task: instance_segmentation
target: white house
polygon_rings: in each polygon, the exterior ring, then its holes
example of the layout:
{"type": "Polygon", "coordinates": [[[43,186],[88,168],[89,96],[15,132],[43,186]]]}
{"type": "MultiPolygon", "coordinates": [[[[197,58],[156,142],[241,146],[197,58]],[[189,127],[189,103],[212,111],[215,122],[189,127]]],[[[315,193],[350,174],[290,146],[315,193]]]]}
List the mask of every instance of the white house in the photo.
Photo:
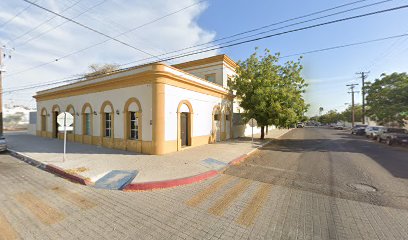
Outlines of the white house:
{"type": "Polygon", "coordinates": [[[59,113],[66,111],[74,115],[74,131],[68,134],[68,140],[88,144],[101,145],[106,147],[152,154],[162,154],[181,150],[186,147],[206,144],[224,140],[234,137],[232,128],[233,102],[233,95],[226,89],[228,77],[235,74],[236,63],[225,55],[218,55],[213,57],[187,62],[171,66],[161,63],[156,63],[135,67],[99,77],[95,77],[70,84],[38,92],[35,97],[37,102],[37,135],[50,138],[62,138],[61,133],[58,133],[56,118],[59,113]]]}

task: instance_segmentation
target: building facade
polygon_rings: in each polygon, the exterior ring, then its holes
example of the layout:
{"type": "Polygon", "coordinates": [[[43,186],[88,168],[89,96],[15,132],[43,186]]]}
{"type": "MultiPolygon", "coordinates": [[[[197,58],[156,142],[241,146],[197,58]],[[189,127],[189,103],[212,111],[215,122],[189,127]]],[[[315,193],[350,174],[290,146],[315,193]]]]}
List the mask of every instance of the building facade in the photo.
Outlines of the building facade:
{"type": "Polygon", "coordinates": [[[197,146],[224,140],[234,137],[232,124],[233,108],[233,95],[226,89],[227,79],[235,74],[236,63],[225,55],[218,55],[212,57],[170,66],[160,63],[150,64],[119,71],[111,74],[87,79],[82,81],[38,92],[35,97],[37,102],[37,119],[36,134],[43,137],[54,138],[63,138],[62,133],[58,133],[57,115],[62,112],[70,112],[74,117],[73,131],[68,133],[67,139],[70,141],[150,154],[163,154],[181,150],[191,146],[197,146]]]}

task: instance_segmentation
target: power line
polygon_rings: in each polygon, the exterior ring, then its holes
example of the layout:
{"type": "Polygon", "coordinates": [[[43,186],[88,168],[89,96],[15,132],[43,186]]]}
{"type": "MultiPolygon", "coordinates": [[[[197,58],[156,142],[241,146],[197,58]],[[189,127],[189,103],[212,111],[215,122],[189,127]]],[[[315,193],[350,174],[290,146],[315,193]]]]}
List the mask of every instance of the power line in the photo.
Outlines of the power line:
{"type": "MultiPolygon", "coordinates": [[[[209,44],[218,42],[223,40],[232,38],[234,37],[243,35],[249,33],[258,31],[267,28],[278,25],[296,20],[302,19],[308,17],[333,10],[352,5],[367,1],[368,0],[360,0],[353,2],[349,3],[340,5],[333,7],[321,10],[304,15],[297,17],[292,18],[277,22],[272,23],[264,26],[248,30],[228,36],[216,39],[205,43],[199,44],[185,48],[169,52],[165,54],[165,55],[183,51],[186,50],[209,44]]],[[[385,2],[391,1],[393,0],[388,0],[386,1],[382,1],[385,2]]]]}
{"type": "MultiPolygon", "coordinates": [[[[34,40],[37,39],[51,31],[52,31],[60,27],[66,23],[70,21],[67,20],[63,22],[35,36],[30,38],[22,43],[16,46],[17,48],[21,47],[34,40]]],[[[99,2],[86,9],[75,16],[71,18],[76,18],[92,10],[106,2],[108,0],[103,0],[99,2]]]]}
{"type": "MultiPolygon", "coordinates": [[[[34,31],[42,26],[47,23],[51,21],[56,18],[58,17],[56,16],[52,16],[54,17],[49,18],[41,23],[35,27],[27,31],[22,34],[19,35],[6,43],[7,46],[9,42],[14,42],[19,39],[34,31]]],[[[66,11],[79,4],[82,0],[78,0],[71,5],[61,11],[60,13],[62,13],[66,11]]],[[[30,4],[29,6],[31,6],[30,4]]]]}
{"type": "MultiPolygon", "coordinates": [[[[397,38],[404,37],[408,36],[408,32],[407,34],[404,34],[387,37],[376,39],[360,42],[342,45],[331,47],[320,49],[298,53],[281,56],[279,57],[281,58],[285,58],[302,55],[310,54],[315,53],[343,48],[371,43],[379,41],[383,41],[392,39],[397,38]]],[[[65,79],[61,81],[59,80],[55,80],[43,83],[45,84],[44,86],[56,85],[62,83],[68,83],[81,80],[84,77],[77,77],[79,78],[69,79],[63,78],[65,79]]],[[[30,89],[33,88],[41,87],[44,85],[30,84],[32,85],[27,85],[21,86],[16,89],[6,89],[8,90],[4,93],[9,93],[17,91],[30,89]]],[[[203,71],[206,72],[217,70],[220,70],[218,69],[212,69],[208,71],[203,71]]],[[[350,80],[355,78],[348,78],[345,80],[350,80]]],[[[113,72],[108,72],[110,73],[114,73],[115,71],[111,71],[113,72]]],[[[116,71],[124,70],[120,69],[116,71]]],[[[200,73],[204,73],[202,72],[197,72],[200,73]]],[[[119,66],[123,66],[123,63],[122,65],[119,66]]],[[[100,74],[103,75],[105,74],[100,74]]]]}
{"type": "MultiPolygon", "coordinates": [[[[28,6],[24,8],[12,17],[0,25],[0,29],[1,29],[9,23],[11,22],[17,17],[27,10],[27,9],[31,7],[31,5],[28,5],[28,6]]],[[[35,1],[35,2],[39,2],[37,1],[39,0],[35,1]]]]}
{"type": "MultiPolygon", "coordinates": [[[[201,46],[206,45],[237,36],[252,32],[269,27],[277,25],[291,21],[304,18],[310,16],[329,11],[346,6],[362,2],[367,0],[361,0],[347,4],[345,4],[323,10],[312,13],[298,17],[293,18],[286,20],[274,23],[268,25],[232,35],[227,37],[220,38],[209,42],[200,44],[193,46],[172,51],[163,54],[157,55],[161,57],[171,54],[194,48],[201,46]]],[[[231,43],[240,40],[255,36],[278,30],[297,25],[317,20],[348,12],[353,11],[364,8],[369,7],[391,1],[393,0],[386,0],[366,5],[360,7],[354,8],[339,12],[323,16],[305,21],[295,23],[266,31],[248,36],[221,43],[222,44],[231,43]]],[[[152,59],[153,58],[145,58],[134,61],[130,62],[126,65],[140,62],[152,59]]],[[[196,49],[191,51],[182,53],[180,54],[184,54],[191,53],[197,51],[196,49]]],[[[201,49],[208,49],[214,46],[209,46],[201,49]]],[[[75,52],[75,54],[79,52],[75,52]]]]}
{"type": "MultiPolygon", "coordinates": [[[[15,75],[29,71],[38,68],[45,66],[58,61],[76,54],[81,52],[92,48],[103,44],[111,40],[112,39],[109,39],[102,41],[92,45],[86,47],[67,54],[57,58],[52,61],[43,63],[8,75],[9,76],[15,75]]],[[[187,9],[197,5],[203,2],[208,1],[206,0],[202,0],[200,1],[195,3],[184,7],[175,11],[154,19],[148,22],[142,24],[138,26],[121,33],[121,34],[115,36],[115,39],[116,38],[139,29],[168,17],[176,14],[187,9]]],[[[69,21],[66,21],[52,29],[52,30],[62,25],[69,21]]],[[[81,15],[86,12],[84,12],[80,14],[81,15]]],[[[102,2],[98,4],[99,6],[102,2]]],[[[153,58],[149,58],[147,59],[151,59],[153,58]]],[[[27,43],[26,41],[24,44],[27,43]]],[[[18,46],[21,47],[21,45],[18,46]]],[[[107,0],[103,1],[104,2],[107,0]]],[[[51,30],[47,31],[48,32],[51,30]]]]}
{"type": "MultiPolygon", "coordinates": [[[[202,44],[169,52],[162,54],[156,56],[161,57],[174,53],[181,52],[185,50],[208,44],[220,40],[229,38],[251,32],[268,27],[277,25],[283,23],[299,19],[340,8],[346,6],[363,2],[368,0],[362,0],[354,2],[337,6],[305,15],[298,17],[274,23],[261,27],[255,29],[232,35],[232,36],[219,39],[202,44]]],[[[225,42],[220,44],[224,44],[233,42],[266,33],[309,22],[325,18],[344,13],[384,3],[393,0],[384,0],[355,8],[349,9],[331,14],[296,23],[273,29],[259,33],[225,42]]],[[[14,73],[7,75],[10,76],[15,75],[48,65],[69,57],[76,54],[90,49],[110,41],[110,38],[105,40],[97,43],[75,51],[55,59],[49,62],[46,62],[14,73]]],[[[161,18],[154,20],[150,22],[129,30],[120,34],[114,37],[118,37],[154,22],[163,18],[162,16],[161,18]]],[[[155,57],[147,57],[149,58],[140,59],[123,65],[127,65],[144,61],[153,59],[155,57]]],[[[204,1],[200,1],[195,4],[190,5],[177,11],[173,13],[168,14],[167,16],[174,14],[204,1]]],[[[184,54],[193,53],[198,50],[194,50],[180,54],[184,54]]],[[[214,46],[210,46],[200,49],[209,49],[214,46]]]]}
{"type": "MultiPolygon", "coordinates": [[[[194,53],[176,56],[165,59],[167,61],[175,59],[202,53],[223,48],[225,48],[242,44],[261,40],[290,33],[295,32],[301,31],[322,26],[336,23],[364,17],[383,13],[387,12],[394,11],[408,7],[408,5],[402,5],[402,6],[386,9],[358,15],[330,21],[318,24],[308,26],[300,28],[290,30],[282,32],[261,37],[244,41],[237,43],[221,46],[208,50],[199,51],[194,53]]],[[[137,66],[125,68],[94,76],[100,76],[117,72],[132,69],[137,66]]],[[[84,79],[82,78],[78,78],[76,79],[72,79],[71,81],[84,79]]],[[[388,39],[397,37],[397,36],[394,36],[383,39],[388,39]]],[[[128,64],[123,64],[119,66],[127,65],[128,64]]],[[[398,36],[405,36],[404,34],[398,36]]],[[[366,42],[371,42],[370,40],[366,42]]],[[[317,51],[319,50],[314,50],[317,51]]],[[[151,62],[154,63],[156,62],[151,62]]]]}
{"type": "Polygon", "coordinates": [[[22,0],[33,5],[39,8],[56,15],[62,18],[80,26],[91,31],[110,39],[121,44],[131,48],[148,55],[155,57],[160,60],[162,60],[160,58],[145,51],[141,49],[131,45],[116,38],[102,32],[86,25],[79,22],[68,17],[62,15],[56,12],[37,4],[28,0],[22,0]]]}

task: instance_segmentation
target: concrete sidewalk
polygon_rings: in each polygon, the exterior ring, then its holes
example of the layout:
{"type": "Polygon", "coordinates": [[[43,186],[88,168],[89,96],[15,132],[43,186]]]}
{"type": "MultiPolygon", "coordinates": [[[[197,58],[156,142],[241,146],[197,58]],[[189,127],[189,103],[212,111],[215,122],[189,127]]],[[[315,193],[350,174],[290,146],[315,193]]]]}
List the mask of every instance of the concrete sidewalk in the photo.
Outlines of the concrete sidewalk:
{"type": "Polygon", "coordinates": [[[252,143],[250,138],[243,138],[212,144],[189,148],[185,150],[164,155],[145,155],[119,150],[104,148],[98,146],[67,142],[67,153],[65,163],[62,158],[63,146],[63,140],[43,138],[22,133],[5,133],[9,149],[28,157],[43,164],[56,166],[69,174],[77,174],[93,182],[95,182],[102,177],[115,170],[120,170],[129,171],[136,170],[138,173],[131,183],[134,184],[172,180],[186,178],[202,174],[223,168],[229,163],[247,154],[267,142],[269,138],[277,138],[289,131],[288,129],[276,129],[270,130],[264,141],[256,140],[252,143]]]}

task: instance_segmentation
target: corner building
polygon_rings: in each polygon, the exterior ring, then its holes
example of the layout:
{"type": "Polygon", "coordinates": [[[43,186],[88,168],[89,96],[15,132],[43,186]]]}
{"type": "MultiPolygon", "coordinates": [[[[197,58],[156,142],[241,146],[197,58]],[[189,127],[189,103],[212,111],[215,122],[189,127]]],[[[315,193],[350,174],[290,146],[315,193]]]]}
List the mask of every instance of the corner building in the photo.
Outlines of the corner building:
{"type": "Polygon", "coordinates": [[[233,108],[233,95],[226,90],[228,77],[235,75],[236,63],[225,55],[219,55],[212,57],[192,61],[171,66],[160,63],[156,63],[135,67],[110,74],[85,80],[39,92],[34,96],[37,102],[37,119],[36,134],[43,137],[63,139],[63,134],[58,132],[57,115],[62,112],[70,112],[74,117],[74,130],[67,135],[67,140],[87,144],[100,145],[105,147],[125,150],[149,154],[162,154],[182,150],[186,148],[225,140],[234,137],[232,124],[233,108]]]}

